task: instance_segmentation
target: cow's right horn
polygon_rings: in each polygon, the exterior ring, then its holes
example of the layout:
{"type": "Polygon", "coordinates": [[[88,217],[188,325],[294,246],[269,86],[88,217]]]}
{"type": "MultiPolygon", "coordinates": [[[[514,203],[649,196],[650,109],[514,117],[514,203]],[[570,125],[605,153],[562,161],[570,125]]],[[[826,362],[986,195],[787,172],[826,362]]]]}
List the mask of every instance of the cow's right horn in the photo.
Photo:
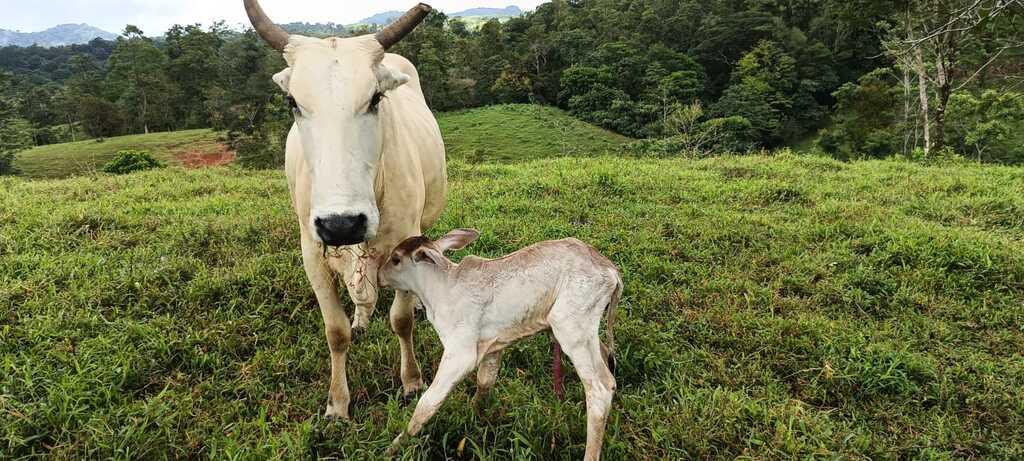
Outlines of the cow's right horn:
{"type": "Polygon", "coordinates": [[[432,11],[432,7],[421,2],[395,21],[376,34],[376,38],[385,50],[389,49],[414,30],[426,17],[432,11]]]}
{"type": "Polygon", "coordinates": [[[243,0],[245,9],[252,25],[256,31],[270,46],[279,51],[283,52],[285,47],[289,41],[289,34],[283,29],[270,20],[259,4],[257,0],[243,0]]]}

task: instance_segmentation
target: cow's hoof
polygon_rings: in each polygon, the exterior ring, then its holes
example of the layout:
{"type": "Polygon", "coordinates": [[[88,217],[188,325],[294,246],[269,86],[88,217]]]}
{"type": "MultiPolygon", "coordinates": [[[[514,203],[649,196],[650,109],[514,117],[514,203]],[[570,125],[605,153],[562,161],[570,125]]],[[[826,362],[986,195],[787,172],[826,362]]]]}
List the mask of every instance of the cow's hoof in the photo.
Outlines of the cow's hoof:
{"type": "Polygon", "coordinates": [[[326,410],[324,414],[324,421],[349,421],[349,416],[347,410],[342,408],[339,406],[328,405],[326,410]]]}
{"type": "Polygon", "coordinates": [[[365,335],[367,330],[365,326],[354,326],[351,330],[351,338],[353,343],[358,341],[365,335]]]}
{"type": "Polygon", "coordinates": [[[411,384],[407,385],[403,385],[403,400],[407,403],[410,401],[423,391],[425,387],[423,380],[420,379],[415,382],[411,384]]]}

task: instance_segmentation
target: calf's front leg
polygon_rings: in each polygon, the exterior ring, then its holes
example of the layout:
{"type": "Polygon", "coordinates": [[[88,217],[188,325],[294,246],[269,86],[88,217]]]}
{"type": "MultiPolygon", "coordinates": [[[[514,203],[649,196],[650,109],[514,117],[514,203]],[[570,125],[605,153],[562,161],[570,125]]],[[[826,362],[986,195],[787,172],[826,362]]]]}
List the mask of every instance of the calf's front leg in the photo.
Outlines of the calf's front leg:
{"type": "Polygon", "coordinates": [[[336,278],[322,256],[321,250],[304,232],[301,241],[304,268],[316,296],[322,315],[325,327],[325,332],[330,352],[331,373],[328,403],[324,417],[349,419],[348,407],[350,400],[346,370],[347,353],[351,344],[351,333],[349,320],[342,306],[337,288],[336,278]]]}
{"type": "Polygon", "coordinates": [[[387,452],[388,457],[395,455],[400,448],[403,441],[408,437],[415,436],[437,411],[448,395],[454,388],[475,366],[475,349],[471,346],[454,350],[448,348],[445,352],[439,365],[437,374],[433,382],[419,400],[406,430],[399,434],[392,443],[387,452]]]}

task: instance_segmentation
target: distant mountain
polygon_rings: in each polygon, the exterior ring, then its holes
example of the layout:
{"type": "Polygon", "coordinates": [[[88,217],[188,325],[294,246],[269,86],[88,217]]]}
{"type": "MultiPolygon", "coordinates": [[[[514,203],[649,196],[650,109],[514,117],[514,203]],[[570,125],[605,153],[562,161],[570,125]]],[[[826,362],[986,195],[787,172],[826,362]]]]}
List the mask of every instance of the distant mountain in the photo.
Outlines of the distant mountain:
{"type": "Polygon", "coordinates": [[[110,40],[117,39],[117,35],[86,24],[64,24],[39,32],[25,33],[0,29],[0,46],[7,46],[11,45],[25,47],[35,45],[50,47],[87,43],[96,38],[110,40]]]}
{"type": "Polygon", "coordinates": [[[357,22],[356,24],[367,25],[376,25],[381,26],[389,24],[402,15],[404,12],[396,11],[388,11],[365,18],[357,22]]]}
{"type": "MultiPolygon", "coordinates": [[[[518,7],[513,5],[505,8],[491,8],[483,7],[473,8],[450,14],[449,17],[456,18],[476,17],[499,18],[515,17],[520,15],[524,12],[518,7]]],[[[389,24],[402,15],[402,11],[387,11],[363,19],[355,23],[355,25],[374,25],[381,26],[389,24]]]]}
{"type": "Polygon", "coordinates": [[[483,7],[467,9],[467,10],[449,15],[452,17],[491,17],[496,18],[520,16],[524,12],[518,7],[513,5],[505,8],[487,8],[483,7]]]}

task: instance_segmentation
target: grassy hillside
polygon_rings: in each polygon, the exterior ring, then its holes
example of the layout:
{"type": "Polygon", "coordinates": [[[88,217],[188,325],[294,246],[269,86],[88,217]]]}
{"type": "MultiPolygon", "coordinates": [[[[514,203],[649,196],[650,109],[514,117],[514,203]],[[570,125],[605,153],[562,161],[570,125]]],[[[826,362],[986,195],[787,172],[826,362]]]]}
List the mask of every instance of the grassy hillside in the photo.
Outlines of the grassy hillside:
{"type": "MultiPolygon", "coordinates": [[[[788,155],[696,160],[632,160],[572,157],[510,164],[451,163],[451,204],[434,234],[459,226],[477,226],[484,235],[469,251],[492,257],[540,240],[574,235],[591,242],[623,268],[627,289],[619,323],[619,390],[608,428],[606,459],[755,458],[1024,458],[1024,204],[1021,168],[966,166],[943,167],[884,161],[848,163],[788,155]]],[[[401,402],[397,345],[382,307],[349,358],[353,421],[345,424],[320,421],[328,382],[328,354],[319,313],[301,268],[294,220],[281,173],[210,169],[51,181],[0,179],[0,452],[15,457],[45,454],[61,459],[170,457],[286,459],[313,456],[376,460],[413,411],[401,402]]],[[[464,439],[466,459],[579,459],[584,451],[585,423],[580,384],[570,377],[565,403],[551,396],[549,340],[538,336],[507,351],[491,405],[479,416],[470,408],[471,383],[461,385],[405,456],[414,459],[455,458],[464,439]]],[[[417,353],[430,377],[441,354],[437,338],[422,319],[417,327],[417,353]]]]}
{"type": "MultiPolygon", "coordinates": [[[[447,144],[450,158],[466,158],[472,162],[497,161],[519,161],[570,155],[574,156],[599,154],[625,141],[623,137],[578,120],[555,108],[529,105],[504,105],[450,113],[439,114],[438,118],[447,144]]],[[[99,142],[93,140],[40,147],[19,154],[17,164],[25,176],[32,178],[64,178],[98,171],[121,150],[148,150],[167,163],[180,165],[191,154],[213,154],[224,150],[215,133],[208,130],[187,131],[118,137],[99,142]]]]}
{"type": "Polygon", "coordinates": [[[60,178],[90,173],[101,170],[120,150],[148,150],[159,159],[171,164],[180,164],[179,157],[188,154],[217,152],[224,149],[214,132],[207,130],[187,130],[189,131],[168,132],[107,138],[102,142],[91,140],[38,147],[18,154],[16,165],[25,176],[33,178],[60,178]]]}
{"type": "Polygon", "coordinates": [[[627,141],[625,137],[599,128],[574,118],[557,108],[535,105],[502,105],[440,114],[439,121],[450,158],[465,159],[471,163],[490,162],[519,162],[554,157],[599,155],[627,141]]]}

